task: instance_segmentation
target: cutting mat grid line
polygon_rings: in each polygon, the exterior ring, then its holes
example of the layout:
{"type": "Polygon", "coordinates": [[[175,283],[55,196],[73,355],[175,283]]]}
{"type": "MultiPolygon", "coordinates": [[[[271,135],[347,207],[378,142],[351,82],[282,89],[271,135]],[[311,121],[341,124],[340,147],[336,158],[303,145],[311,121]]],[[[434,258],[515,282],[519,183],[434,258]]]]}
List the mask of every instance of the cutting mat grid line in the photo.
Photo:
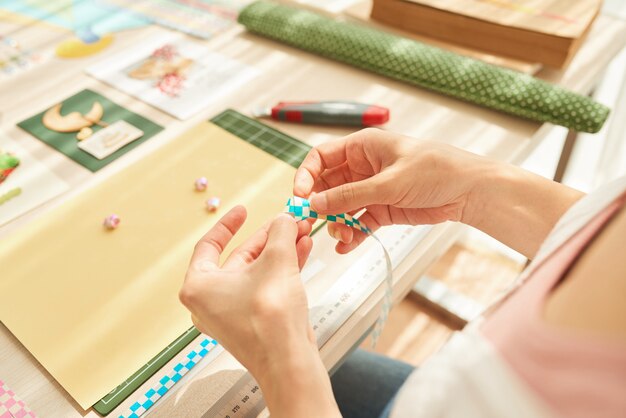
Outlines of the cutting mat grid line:
{"type": "Polygon", "coordinates": [[[211,120],[212,122],[229,132],[241,138],[296,168],[298,168],[310,150],[311,146],[255,120],[249,118],[233,110],[227,110],[211,120]]]}
{"type": "MultiPolygon", "coordinates": [[[[211,119],[212,123],[294,167],[298,167],[311,148],[310,146],[296,139],[231,109],[228,109],[211,119]]],[[[201,333],[193,327],[163,350],[145,365],[94,405],[94,410],[103,415],[107,415],[116,408],[159,370],[187,346],[201,333]]]]}

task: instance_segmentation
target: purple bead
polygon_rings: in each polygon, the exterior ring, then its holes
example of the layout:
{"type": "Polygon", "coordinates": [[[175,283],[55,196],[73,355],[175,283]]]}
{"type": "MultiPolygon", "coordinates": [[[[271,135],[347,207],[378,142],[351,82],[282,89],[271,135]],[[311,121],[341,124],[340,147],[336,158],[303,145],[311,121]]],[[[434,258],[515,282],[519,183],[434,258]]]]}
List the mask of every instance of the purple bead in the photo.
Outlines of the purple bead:
{"type": "Polygon", "coordinates": [[[208,185],[208,181],[206,177],[199,177],[195,182],[195,189],[198,191],[204,191],[206,190],[208,185]]]}
{"type": "Polygon", "coordinates": [[[113,214],[105,218],[103,225],[106,229],[112,230],[117,228],[119,225],[121,221],[118,215],[113,214]]]}
{"type": "Polygon", "coordinates": [[[206,207],[209,212],[216,212],[218,209],[221,203],[221,201],[219,197],[212,197],[206,201],[206,207]]]}

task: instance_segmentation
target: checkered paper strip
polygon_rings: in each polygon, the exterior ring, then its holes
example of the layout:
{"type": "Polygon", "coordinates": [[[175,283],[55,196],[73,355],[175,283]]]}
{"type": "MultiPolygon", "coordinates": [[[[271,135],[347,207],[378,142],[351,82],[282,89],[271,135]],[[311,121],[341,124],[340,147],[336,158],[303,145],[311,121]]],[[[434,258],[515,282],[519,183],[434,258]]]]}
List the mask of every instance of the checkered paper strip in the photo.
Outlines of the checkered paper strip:
{"type": "Polygon", "coordinates": [[[146,412],[195,366],[213,349],[218,345],[217,341],[209,338],[205,338],[192,350],[186,355],[186,359],[182,362],[177,363],[168,374],[164,375],[157,383],[129,407],[127,412],[119,416],[119,418],[139,418],[146,412]]]}
{"type": "Polygon", "coordinates": [[[26,405],[24,401],[20,398],[0,379],[0,418],[35,418],[36,414],[26,405]]]}
{"type": "Polygon", "coordinates": [[[386,322],[390,310],[392,305],[393,287],[393,280],[392,273],[393,269],[390,257],[384,245],[368,227],[357,219],[348,214],[327,215],[319,214],[311,208],[310,201],[304,198],[294,196],[289,198],[285,206],[284,212],[292,215],[296,220],[317,219],[321,219],[346,225],[364,233],[375,239],[380,245],[384,253],[386,265],[386,275],[385,280],[386,286],[382,308],[372,334],[372,345],[375,347],[386,322]]]}
{"type": "Polygon", "coordinates": [[[369,235],[373,232],[357,219],[348,214],[324,215],[318,213],[311,209],[310,202],[306,199],[294,196],[289,199],[285,208],[285,212],[293,215],[297,220],[316,219],[320,219],[343,224],[356,229],[369,235]]]}

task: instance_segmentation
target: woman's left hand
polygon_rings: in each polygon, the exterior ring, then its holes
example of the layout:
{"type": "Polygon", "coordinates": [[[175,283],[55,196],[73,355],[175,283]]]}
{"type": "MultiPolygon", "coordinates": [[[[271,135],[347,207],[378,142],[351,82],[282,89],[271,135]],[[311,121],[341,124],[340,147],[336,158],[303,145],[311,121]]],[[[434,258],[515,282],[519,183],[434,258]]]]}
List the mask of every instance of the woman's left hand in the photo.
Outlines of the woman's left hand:
{"type": "Polygon", "coordinates": [[[340,417],[332,391],[328,374],[320,358],[312,329],[308,320],[308,306],[305,290],[300,278],[300,271],[313,247],[310,236],[311,224],[307,222],[297,222],[289,215],[281,214],[232,252],[223,265],[218,265],[220,254],[245,221],[247,212],[240,205],[227,213],[197,244],[182,288],[179,295],[182,302],[191,312],[194,324],[202,332],[212,336],[243,364],[257,380],[273,418],[308,416],[314,409],[318,417],[340,417]]]}
{"type": "Polygon", "coordinates": [[[309,235],[312,226],[306,222],[297,223],[290,215],[281,214],[232,252],[225,262],[220,266],[219,261],[220,254],[243,224],[246,218],[246,210],[239,206],[229,211],[197,244],[179,296],[183,304],[191,311],[194,324],[200,331],[213,337],[253,373],[263,373],[273,359],[285,355],[281,342],[290,341],[299,344],[312,344],[305,290],[300,278],[300,270],[313,247],[309,235]]]}

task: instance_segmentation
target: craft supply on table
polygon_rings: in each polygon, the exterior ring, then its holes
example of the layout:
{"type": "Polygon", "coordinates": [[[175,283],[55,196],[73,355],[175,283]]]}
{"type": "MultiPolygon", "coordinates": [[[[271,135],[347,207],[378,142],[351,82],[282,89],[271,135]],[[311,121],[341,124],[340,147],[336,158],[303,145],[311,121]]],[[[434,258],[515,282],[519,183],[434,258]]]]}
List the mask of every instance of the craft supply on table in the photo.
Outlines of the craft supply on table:
{"type": "Polygon", "coordinates": [[[118,228],[119,225],[121,221],[118,215],[113,214],[106,217],[103,222],[103,226],[107,229],[112,230],[118,228]]]}
{"type": "Polygon", "coordinates": [[[18,74],[24,71],[28,70],[45,61],[49,54],[45,54],[28,48],[24,48],[16,38],[4,36],[0,36],[0,74],[3,78],[18,74]]]}
{"type": "Polygon", "coordinates": [[[357,24],[341,22],[307,11],[266,1],[256,1],[242,10],[238,20],[251,32],[376,73],[473,103],[538,122],[548,122],[582,132],[598,132],[608,117],[609,109],[585,96],[574,93],[536,78],[465,57],[411,40],[357,24]]]}
{"type": "Polygon", "coordinates": [[[101,0],[106,4],[118,7],[123,10],[129,11],[136,15],[168,28],[204,39],[208,39],[233,27],[236,21],[238,11],[250,1],[239,0],[187,0],[183,1],[177,0],[101,0]]]}
{"type": "Polygon", "coordinates": [[[0,380],[0,418],[36,418],[36,415],[14,391],[9,388],[3,380],[0,380]]]}
{"type": "Polygon", "coordinates": [[[206,191],[206,190],[208,186],[208,181],[206,177],[201,177],[195,180],[194,184],[195,190],[201,192],[206,191]]]}
{"type": "Polygon", "coordinates": [[[133,394],[152,376],[158,372],[163,372],[164,368],[171,360],[176,359],[180,352],[195,340],[200,334],[198,330],[192,326],[180,336],[124,381],[93,406],[94,410],[100,414],[106,416],[116,408],[129,396],[133,394]]]}
{"type": "Polygon", "coordinates": [[[63,133],[70,132],[81,132],[82,129],[96,125],[105,124],[102,120],[104,111],[102,106],[98,101],[94,101],[89,111],[83,114],[76,111],[63,115],[61,113],[63,104],[60,103],[53,106],[45,112],[42,118],[42,124],[50,130],[63,133]]]}
{"type": "Polygon", "coordinates": [[[78,143],[78,147],[82,150],[87,152],[99,160],[101,160],[107,157],[123,147],[142,137],[145,133],[140,129],[123,120],[119,120],[93,134],[89,135],[78,143]]]}
{"type": "Polygon", "coordinates": [[[118,418],[139,418],[146,412],[160,399],[177,383],[211,352],[222,351],[221,347],[218,348],[218,342],[208,336],[202,340],[198,345],[188,352],[183,361],[178,363],[162,377],[159,379],[158,383],[151,388],[130,406],[127,412],[122,414],[118,418]]]}
{"type": "Polygon", "coordinates": [[[22,194],[22,189],[18,187],[13,189],[12,189],[7,192],[0,194],[0,205],[2,205],[19,196],[22,194]]]}
{"type": "Polygon", "coordinates": [[[0,150],[0,184],[2,184],[8,177],[19,165],[20,161],[18,157],[12,154],[5,151],[0,150]]]}
{"type": "MultiPolygon", "coordinates": [[[[11,279],[0,281],[0,293],[13,295],[11,299],[0,304],[0,319],[34,356],[83,408],[88,408],[106,395],[191,326],[190,316],[177,299],[180,282],[187,269],[190,252],[200,237],[233,205],[242,204],[250,208],[248,219],[224,255],[282,210],[285,196],[291,192],[295,168],[291,165],[295,159],[301,160],[309,147],[299,142],[275,142],[268,139],[272,130],[261,130],[248,142],[210,122],[202,122],[139,161],[39,217],[6,239],[0,247],[0,263],[3,267],[3,276],[11,279]],[[199,172],[212,180],[211,193],[222,200],[222,206],[209,217],[203,203],[207,197],[191,190],[189,184],[199,172]],[[107,214],[117,214],[124,224],[114,233],[98,226],[107,214]],[[30,259],[31,263],[13,263],[17,259],[30,259]],[[299,144],[297,155],[287,151],[299,144]],[[81,347],[68,353],[67,347],[81,347]]],[[[243,129],[249,132],[245,117],[230,111],[220,119],[231,130],[243,129]]],[[[107,119],[107,105],[103,102],[104,118],[107,119]]]]}
{"type": "MultiPolygon", "coordinates": [[[[290,165],[295,169],[299,166],[312,147],[296,139],[266,125],[232,110],[227,110],[211,119],[212,123],[253,146],[290,165]]],[[[98,402],[94,407],[100,414],[108,414],[127,397],[132,393],[161,367],[187,345],[191,340],[199,335],[198,331],[192,327],[157,355],[140,368],[136,372],[98,402]]],[[[307,266],[302,273],[303,278],[311,270],[307,267],[319,268],[319,263],[315,266],[307,266]]],[[[200,171],[206,173],[204,165],[200,171]]],[[[285,202],[281,200],[281,211],[285,202]]],[[[211,189],[216,189],[212,184],[211,189]]],[[[221,178],[220,174],[215,178],[221,178]]]]}
{"type": "Polygon", "coordinates": [[[93,41],[94,36],[98,37],[124,30],[137,28],[148,25],[150,21],[122,10],[116,10],[105,4],[102,0],[60,1],[49,2],[43,1],[21,0],[0,1],[0,8],[19,16],[25,16],[33,20],[33,24],[43,23],[63,28],[72,31],[86,43],[93,41]]]}
{"type": "Polygon", "coordinates": [[[257,69],[232,58],[212,51],[204,44],[187,39],[178,34],[167,33],[145,39],[135,45],[87,68],[86,72],[96,78],[116,88],[166,112],[180,119],[187,119],[217,100],[238,90],[260,73],[257,69]]]}
{"type": "Polygon", "coordinates": [[[270,108],[258,108],[253,111],[253,117],[270,117],[275,120],[309,124],[353,126],[372,126],[386,124],[389,120],[389,109],[379,106],[347,101],[322,101],[318,102],[281,102],[270,108]]]}
{"type": "Polygon", "coordinates": [[[212,197],[206,201],[206,208],[208,212],[213,213],[217,211],[219,209],[221,202],[220,198],[216,196],[212,197]]]}
{"type": "Polygon", "coordinates": [[[111,33],[88,41],[77,37],[75,37],[65,40],[58,44],[55,50],[56,55],[61,58],[81,58],[97,54],[110,46],[114,42],[114,37],[111,33]]]}
{"type": "Polygon", "coordinates": [[[76,162],[93,172],[97,171],[133,149],[160,132],[163,128],[151,121],[118,105],[100,94],[87,89],[82,91],[19,123],[18,126],[43,142],[61,152],[76,162]]]}
{"type": "Polygon", "coordinates": [[[371,14],[372,18],[396,28],[405,30],[444,41],[500,55],[543,64],[553,67],[562,68],[570,61],[583,42],[602,6],[602,0],[579,0],[575,2],[560,0],[537,0],[520,2],[513,0],[373,0],[371,14]]]}
{"type": "Polygon", "coordinates": [[[69,189],[69,185],[45,165],[34,157],[14,140],[0,136],[0,185],[0,226],[28,212],[69,189]]]}

